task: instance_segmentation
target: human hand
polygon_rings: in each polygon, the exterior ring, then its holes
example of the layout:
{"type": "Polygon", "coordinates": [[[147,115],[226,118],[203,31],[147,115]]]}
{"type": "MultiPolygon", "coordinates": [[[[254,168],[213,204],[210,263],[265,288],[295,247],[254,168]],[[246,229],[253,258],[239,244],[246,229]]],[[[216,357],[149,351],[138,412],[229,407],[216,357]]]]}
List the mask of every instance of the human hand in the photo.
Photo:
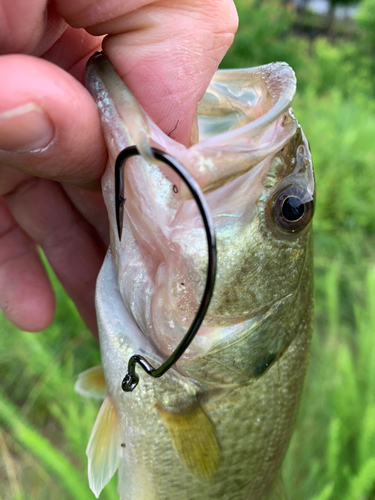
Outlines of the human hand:
{"type": "Polygon", "coordinates": [[[54,315],[55,304],[53,292],[37,252],[39,245],[88,326],[95,334],[97,329],[94,305],[95,282],[108,244],[107,215],[100,192],[100,179],[105,167],[107,156],[96,105],[83,85],[86,60],[94,52],[102,48],[120,75],[146,111],[163,130],[185,145],[189,144],[190,131],[197,105],[223,56],[232,42],[237,25],[237,15],[232,0],[98,0],[94,2],[87,0],[35,0],[26,4],[21,0],[0,0],[0,54],[0,127],[0,308],[7,317],[20,328],[30,331],[38,331],[48,326],[54,315]]]}

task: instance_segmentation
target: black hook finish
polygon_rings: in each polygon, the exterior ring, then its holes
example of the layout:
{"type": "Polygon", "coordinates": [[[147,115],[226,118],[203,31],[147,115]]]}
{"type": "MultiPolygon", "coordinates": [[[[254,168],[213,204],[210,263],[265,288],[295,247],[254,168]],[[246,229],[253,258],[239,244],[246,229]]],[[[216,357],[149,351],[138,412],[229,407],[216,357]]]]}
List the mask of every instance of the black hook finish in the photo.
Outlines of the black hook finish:
{"type": "MultiPolygon", "coordinates": [[[[206,202],[203,194],[198,184],[186,169],[173,157],[155,148],[151,148],[155,158],[172,168],[182,179],[188,187],[199,208],[203,221],[206,233],[208,246],[208,260],[206,285],[199,308],[193,321],[189,329],[180,343],[168,359],[158,368],[154,368],[143,356],[136,354],[129,359],[128,366],[128,372],[122,382],[122,389],[126,392],[132,392],[139,382],[139,378],[135,371],[135,368],[137,363],[151,376],[155,378],[161,377],[173,366],[186,350],[194,338],[202,323],[209,306],[213,293],[216,274],[217,258],[215,234],[213,222],[206,202]]],[[[122,150],[116,160],[115,169],[115,189],[116,219],[119,239],[121,240],[123,224],[123,216],[125,199],[124,196],[124,177],[123,172],[127,159],[140,154],[135,145],[122,150]]]]}

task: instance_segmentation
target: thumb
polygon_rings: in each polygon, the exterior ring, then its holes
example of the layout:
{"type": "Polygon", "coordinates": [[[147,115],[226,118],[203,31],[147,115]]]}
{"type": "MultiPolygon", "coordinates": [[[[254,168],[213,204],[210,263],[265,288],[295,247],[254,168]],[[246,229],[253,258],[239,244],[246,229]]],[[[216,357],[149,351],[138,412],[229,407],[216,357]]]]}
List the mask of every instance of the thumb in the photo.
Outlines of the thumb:
{"type": "Polygon", "coordinates": [[[85,27],[88,32],[94,35],[108,34],[103,43],[103,49],[118,73],[143,107],[158,126],[166,133],[185,145],[189,145],[190,131],[197,107],[214,73],[233,40],[238,21],[236,10],[232,0],[187,0],[183,1],[167,0],[135,0],[128,2],[117,0],[100,0],[94,3],[87,0],[78,0],[73,2],[59,0],[59,9],[62,16],[74,27],[85,27]]]}

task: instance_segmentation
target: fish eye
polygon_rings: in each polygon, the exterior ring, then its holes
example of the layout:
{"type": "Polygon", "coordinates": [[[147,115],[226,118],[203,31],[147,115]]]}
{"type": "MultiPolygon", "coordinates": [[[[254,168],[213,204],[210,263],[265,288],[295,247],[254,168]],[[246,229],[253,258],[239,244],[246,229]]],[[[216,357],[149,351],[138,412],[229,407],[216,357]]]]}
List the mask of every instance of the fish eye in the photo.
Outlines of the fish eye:
{"type": "Polygon", "coordinates": [[[293,233],[302,229],[309,223],[312,217],[314,209],[314,205],[313,200],[310,194],[299,187],[293,186],[284,190],[274,198],[273,207],[273,212],[275,223],[284,231],[291,232],[293,233]]]}

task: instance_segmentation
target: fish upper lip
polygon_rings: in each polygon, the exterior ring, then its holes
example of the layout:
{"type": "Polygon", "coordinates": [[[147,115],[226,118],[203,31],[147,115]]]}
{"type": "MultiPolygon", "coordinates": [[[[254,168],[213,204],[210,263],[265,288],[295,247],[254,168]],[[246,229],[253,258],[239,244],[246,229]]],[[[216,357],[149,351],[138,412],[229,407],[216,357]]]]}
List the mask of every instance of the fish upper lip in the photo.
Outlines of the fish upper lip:
{"type": "Polygon", "coordinates": [[[210,85],[215,83],[222,76],[233,74],[235,72],[246,74],[247,79],[258,72],[260,67],[264,72],[268,71],[268,91],[276,96],[276,101],[266,113],[245,125],[226,132],[221,133],[196,144],[192,147],[198,149],[221,145],[229,139],[234,144],[239,135],[243,135],[244,132],[249,135],[255,135],[262,129],[273,123],[276,119],[288,110],[295,94],[296,88],[296,78],[293,70],[287,63],[281,62],[268,64],[258,67],[241,70],[218,70],[215,74],[210,85]],[[283,90],[277,95],[279,89],[283,90]]]}

